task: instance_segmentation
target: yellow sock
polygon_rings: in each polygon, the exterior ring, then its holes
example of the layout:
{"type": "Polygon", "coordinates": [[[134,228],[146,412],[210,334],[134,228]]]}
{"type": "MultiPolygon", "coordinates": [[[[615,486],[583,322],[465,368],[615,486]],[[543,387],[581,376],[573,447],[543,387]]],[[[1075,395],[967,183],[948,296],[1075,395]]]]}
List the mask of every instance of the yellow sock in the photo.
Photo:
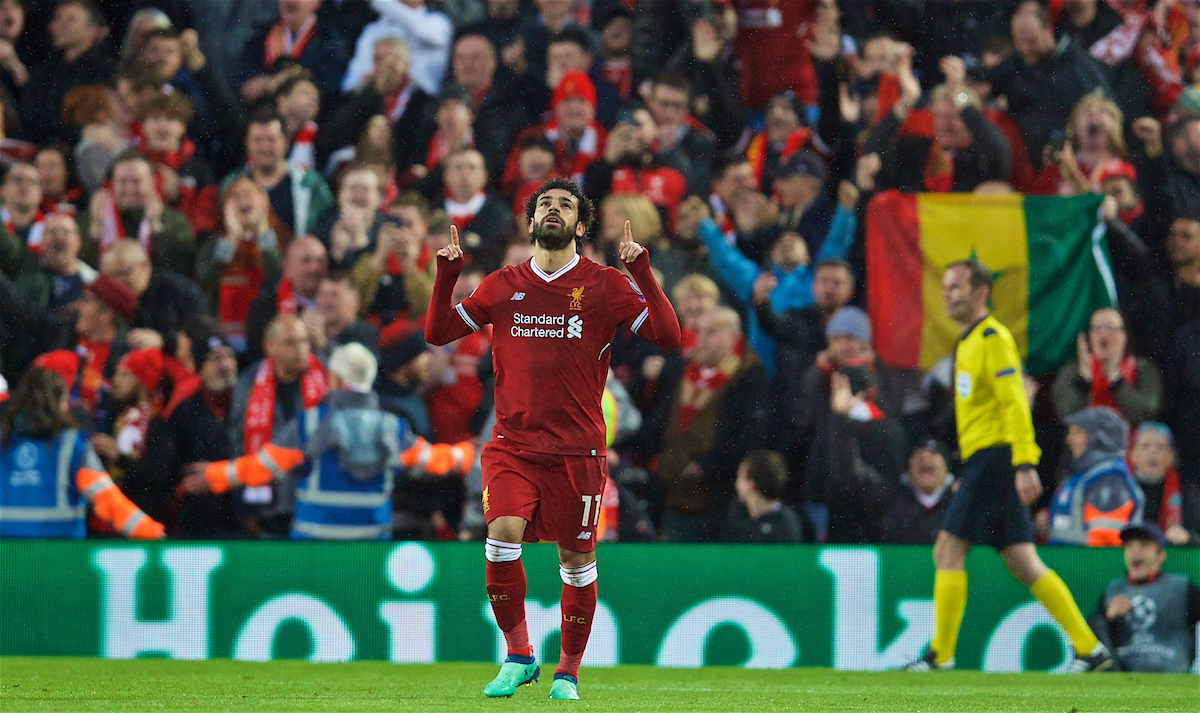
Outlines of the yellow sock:
{"type": "Polygon", "coordinates": [[[967,578],[964,570],[945,570],[936,572],[934,586],[934,634],[930,647],[935,652],[935,663],[942,665],[953,659],[958,635],[966,603],[967,587],[967,578]]]}
{"type": "Polygon", "coordinates": [[[1098,644],[1098,640],[1084,619],[1072,595],[1066,585],[1054,571],[1049,570],[1030,587],[1030,591],[1045,607],[1068,634],[1077,653],[1083,655],[1090,654],[1098,644]]]}

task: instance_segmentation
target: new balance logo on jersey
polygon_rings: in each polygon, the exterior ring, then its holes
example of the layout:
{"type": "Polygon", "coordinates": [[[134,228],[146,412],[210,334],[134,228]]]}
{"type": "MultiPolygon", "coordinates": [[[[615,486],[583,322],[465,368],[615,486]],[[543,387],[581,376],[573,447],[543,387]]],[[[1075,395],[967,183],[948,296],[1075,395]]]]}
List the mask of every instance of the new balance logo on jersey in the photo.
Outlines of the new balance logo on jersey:
{"type": "Polygon", "coordinates": [[[511,298],[512,301],[519,301],[524,299],[527,293],[518,291],[513,294],[511,298]]]}
{"type": "Polygon", "coordinates": [[[582,334],[583,320],[577,315],[573,315],[567,322],[567,337],[582,339],[582,334]]]}
{"type": "Polygon", "coordinates": [[[577,539],[582,540],[590,540],[592,535],[591,531],[585,531],[580,533],[577,537],[577,539]]]}

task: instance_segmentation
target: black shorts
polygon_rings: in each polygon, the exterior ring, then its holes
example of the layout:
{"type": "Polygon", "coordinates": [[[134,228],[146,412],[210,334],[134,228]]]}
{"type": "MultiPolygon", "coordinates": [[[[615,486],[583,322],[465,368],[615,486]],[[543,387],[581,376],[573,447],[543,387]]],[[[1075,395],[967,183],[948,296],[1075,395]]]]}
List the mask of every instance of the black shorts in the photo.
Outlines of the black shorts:
{"type": "Polygon", "coordinates": [[[999,550],[1015,544],[1033,542],[1033,527],[1029,509],[1021,503],[1015,487],[1015,471],[1011,461],[1011,446],[1002,446],[979,450],[972,454],[961,468],[959,487],[952,497],[943,519],[941,529],[973,544],[987,545],[999,550]]]}

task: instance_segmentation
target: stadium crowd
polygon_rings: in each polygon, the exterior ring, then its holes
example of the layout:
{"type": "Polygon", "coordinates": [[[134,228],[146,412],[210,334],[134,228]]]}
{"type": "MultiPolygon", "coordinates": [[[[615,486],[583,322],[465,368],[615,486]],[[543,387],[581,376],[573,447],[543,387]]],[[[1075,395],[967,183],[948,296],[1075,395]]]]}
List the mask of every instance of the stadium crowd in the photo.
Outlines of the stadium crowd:
{"type": "MultiPolygon", "coordinates": [[[[348,378],[330,366],[338,349],[357,342],[376,357],[378,405],[408,424],[403,476],[390,483],[391,539],[482,539],[484,531],[479,466],[459,461],[491,436],[493,374],[486,328],[441,348],[425,344],[423,320],[433,292],[437,252],[457,227],[468,259],[452,300],[464,300],[490,271],[532,258],[524,201],[548,178],[574,179],[596,205],[596,226],[578,248],[586,258],[614,266],[627,219],[682,321],[683,345],[667,352],[627,332],[614,340],[605,402],[610,444],[601,539],[631,541],[932,543],[956,483],[951,365],[923,373],[889,367],[877,359],[865,306],[864,209],[883,190],[1068,195],[1098,193],[1120,308],[1096,310],[1070,364],[1026,377],[1047,486],[1035,519],[1043,542],[1119,546],[1125,524],[1153,523],[1171,547],[1200,543],[1200,1],[1181,0],[259,0],[0,0],[0,344],[0,369],[16,406],[57,385],[82,433],[87,473],[105,472],[131,505],[178,538],[276,538],[288,536],[298,495],[287,477],[209,494],[182,487],[194,465],[253,455],[348,378]]],[[[116,536],[135,516],[91,515],[89,536],[116,536]]],[[[31,425],[17,417],[0,420],[5,439],[31,425]]]]}

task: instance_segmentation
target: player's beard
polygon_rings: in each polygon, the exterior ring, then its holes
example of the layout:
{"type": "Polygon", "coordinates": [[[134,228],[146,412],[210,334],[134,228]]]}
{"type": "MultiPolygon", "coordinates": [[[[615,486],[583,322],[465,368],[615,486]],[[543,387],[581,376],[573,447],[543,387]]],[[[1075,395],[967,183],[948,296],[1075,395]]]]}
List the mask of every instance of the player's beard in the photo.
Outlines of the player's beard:
{"type": "MultiPolygon", "coordinates": [[[[549,251],[556,251],[564,249],[570,245],[576,238],[577,223],[569,225],[564,224],[557,226],[546,226],[543,219],[542,224],[535,224],[532,235],[534,242],[549,251]]],[[[558,217],[558,221],[562,221],[562,217],[558,217]]]]}

